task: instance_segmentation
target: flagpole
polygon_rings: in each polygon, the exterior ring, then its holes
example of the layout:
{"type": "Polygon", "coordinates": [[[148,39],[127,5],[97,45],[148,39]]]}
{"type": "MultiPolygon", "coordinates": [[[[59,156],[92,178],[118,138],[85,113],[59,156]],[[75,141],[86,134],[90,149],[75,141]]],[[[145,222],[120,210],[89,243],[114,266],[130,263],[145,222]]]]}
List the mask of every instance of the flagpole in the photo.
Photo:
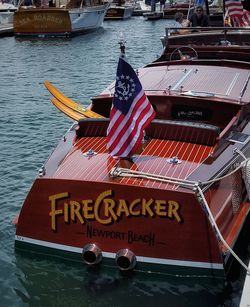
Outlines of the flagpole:
{"type": "Polygon", "coordinates": [[[225,5],[225,0],[222,1],[223,7],[223,20],[225,17],[226,12],[225,5]]]}
{"type": "Polygon", "coordinates": [[[118,42],[120,46],[121,53],[121,57],[124,58],[125,56],[125,46],[126,40],[125,42],[124,38],[122,34],[119,42],[118,42]]]}

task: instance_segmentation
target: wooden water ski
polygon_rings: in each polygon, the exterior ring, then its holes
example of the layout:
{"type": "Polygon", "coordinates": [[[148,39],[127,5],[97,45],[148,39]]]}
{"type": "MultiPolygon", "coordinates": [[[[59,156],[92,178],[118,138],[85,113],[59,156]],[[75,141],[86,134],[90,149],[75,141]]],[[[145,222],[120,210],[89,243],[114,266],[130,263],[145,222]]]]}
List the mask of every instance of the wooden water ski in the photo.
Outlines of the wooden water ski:
{"type": "Polygon", "coordinates": [[[68,107],[55,98],[51,98],[51,102],[62,112],[66,115],[70,117],[72,119],[78,121],[83,118],[87,118],[81,114],[80,114],[73,110],[68,107]]]}
{"type": "MultiPolygon", "coordinates": [[[[88,109],[83,107],[79,104],[72,100],[66,96],[53,85],[47,80],[45,80],[44,83],[45,86],[51,94],[55,97],[57,101],[57,105],[56,105],[62,112],[66,114],[72,118],[72,117],[63,111],[64,110],[65,110],[63,106],[59,104],[59,102],[67,107],[67,112],[69,112],[69,114],[74,114],[74,112],[77,112],[77,114],[82,114],[81,118],[85,117],[90,118],[104,118],[101,115],[88,109]],[[72,111],[71,113],[69,110],[70,108],[72,111]]],[[[55,103],[52,100],[53,104],[55,103]]]]}

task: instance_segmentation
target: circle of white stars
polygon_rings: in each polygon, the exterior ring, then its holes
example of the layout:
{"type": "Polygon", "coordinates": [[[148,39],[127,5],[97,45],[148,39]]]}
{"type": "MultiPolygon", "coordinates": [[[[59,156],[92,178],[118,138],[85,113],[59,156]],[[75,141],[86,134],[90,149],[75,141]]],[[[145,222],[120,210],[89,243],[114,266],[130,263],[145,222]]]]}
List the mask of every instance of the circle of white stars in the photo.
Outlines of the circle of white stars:
{"type": "MultiPolygon", "coordinates": [[[[124,82],[126,86],[126,88],[130,87],[129,91],[126,93],[123,92],[123,93],[116,91],[115,90],[114,96],[120,100],[121,101],[123,100],[128,101],[133,95],[135,91],[136,87],[136,85],[133,78],[132,78],[128,75],[123,75],[123,74],[121,75],[116,77],[116,81],[118,82],[119,81],[124,82]]],[[[118,88],[120,88],[119,86],[118,88]]]]}

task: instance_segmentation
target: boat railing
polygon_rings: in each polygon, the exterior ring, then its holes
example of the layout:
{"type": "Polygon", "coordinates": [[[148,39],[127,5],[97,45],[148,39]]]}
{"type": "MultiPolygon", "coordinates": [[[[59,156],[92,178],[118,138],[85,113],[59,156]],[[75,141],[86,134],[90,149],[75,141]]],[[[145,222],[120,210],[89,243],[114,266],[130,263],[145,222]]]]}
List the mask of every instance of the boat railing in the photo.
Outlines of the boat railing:
{"type": "Polygon", "coordinates": [[[245,27],[218,27],[213,26],[211,27],[172,27],[166,27],[165,30],[165,34],[167,35],[174,34],[174,31],[176,31],[178,35],[178,31],[182,30],[186,30],[190,32],[188,34],[200,32],[214,31],[218,31],[220,30],[224,33],[235,31],[240,31],[240,32],[244,31],[249,32],[250,30],[249,28],[245,27]]]}

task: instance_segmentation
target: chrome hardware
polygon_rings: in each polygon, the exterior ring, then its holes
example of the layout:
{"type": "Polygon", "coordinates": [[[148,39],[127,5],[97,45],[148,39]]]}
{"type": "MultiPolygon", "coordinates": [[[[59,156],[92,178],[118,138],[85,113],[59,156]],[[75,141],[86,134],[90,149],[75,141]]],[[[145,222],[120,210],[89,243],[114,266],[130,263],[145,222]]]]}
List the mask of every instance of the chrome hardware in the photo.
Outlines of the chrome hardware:
{"type": "Polygon", "coordinates": [[[95,244],[88,244],[84,246],[82,253],[83,261],[88,265],[95,265],[101,262],[102,258],[102,252],[100,248],[95,244]]]}
{"type": "Polygon", "coordinates": [[[83,153],[83,155],[89,158],[94,157],[92,156],[97,155],[97,151],[96,153],[93,149],[89,149],[87,152],[83,153]]]}
{"type": "Polygon", "coordinates": [[[39,169],[38,174],[39,172],[39,177],[43,177],[46,173],[46,170],[44,166],[43,166],[39,169]]]}
{"type": "Polygon", "coordinates": [[[113,178],[117,177],[121,174],[121,170],[120,172],[119,168],[113,167],[115,168],[112,168],[110,172],[110,176],[113,178]]]}
{"type": "Polygon", "coordinates": [[[115,260],[117,265],[118,266],[120,270],[125,271],[132,270],[136,265],[136,257],[134,253],[128,249],[122,249],[117,252],[115,260]]]}
{"type": "Polygon", "coordinates": [[[168,158],[167,161],[168,163],[176,165],[181,163],[183,162],[176,157],[171,157],[173,158],[168,158]]]}

